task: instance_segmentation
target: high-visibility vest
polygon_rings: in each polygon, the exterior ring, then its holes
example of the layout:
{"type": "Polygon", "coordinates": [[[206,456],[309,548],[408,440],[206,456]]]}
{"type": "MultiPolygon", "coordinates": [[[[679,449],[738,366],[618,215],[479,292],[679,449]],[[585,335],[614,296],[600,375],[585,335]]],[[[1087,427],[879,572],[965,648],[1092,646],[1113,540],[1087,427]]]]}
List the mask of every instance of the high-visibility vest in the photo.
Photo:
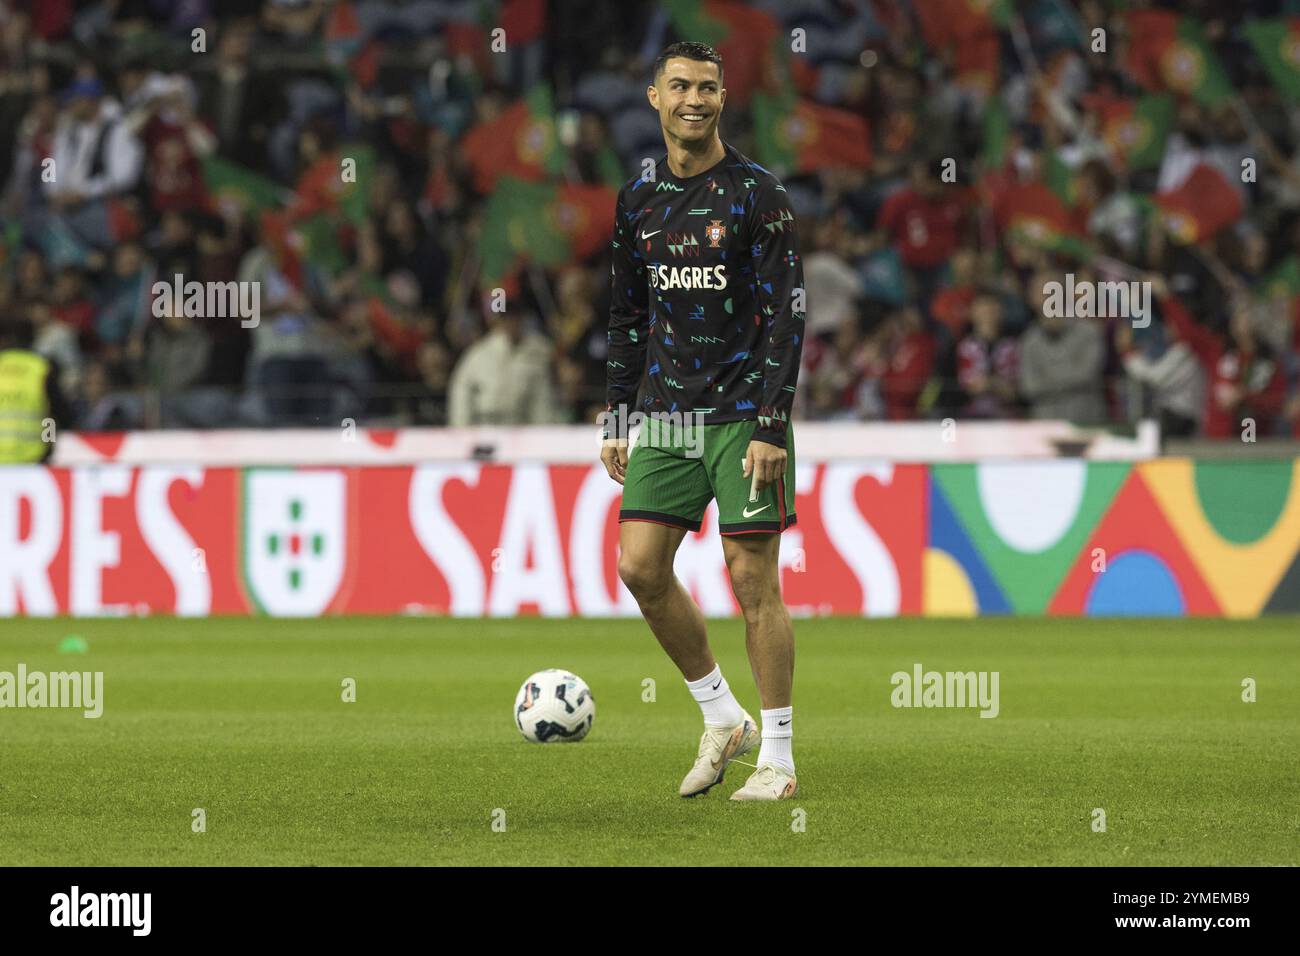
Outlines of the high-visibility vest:
{"type": "Polygon", "coordinates": [[[40,462],[46,454],[47,446],[42,440],[43,423],[48,414],[46,379],[50,369],[49,361],[36,353],[20,349],[0,350],[0,464],[40,462]]]}

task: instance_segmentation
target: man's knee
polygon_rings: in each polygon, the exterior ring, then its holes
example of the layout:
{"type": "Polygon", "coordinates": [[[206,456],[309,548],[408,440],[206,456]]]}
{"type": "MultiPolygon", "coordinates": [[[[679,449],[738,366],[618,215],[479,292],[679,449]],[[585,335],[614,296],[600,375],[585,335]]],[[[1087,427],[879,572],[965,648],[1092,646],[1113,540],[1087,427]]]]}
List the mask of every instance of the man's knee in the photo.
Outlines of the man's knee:
{"type": "Polygon", "coordinates": [[[642,600],[654,599],[667,591],[671,584],[673,577],[671,563],[649,558],[632,552],[624,551],[619,555],[618,570],[620,578],[634,596],[642,600]]]}
{"type": "Polygon", "coordinates": [[[781,601],[775,567],[762,556],[748,554],[732,559],[728,568],[733,591],[742,612],[747,617],[757,614],[767,604],[773,601],[781,601]]]}

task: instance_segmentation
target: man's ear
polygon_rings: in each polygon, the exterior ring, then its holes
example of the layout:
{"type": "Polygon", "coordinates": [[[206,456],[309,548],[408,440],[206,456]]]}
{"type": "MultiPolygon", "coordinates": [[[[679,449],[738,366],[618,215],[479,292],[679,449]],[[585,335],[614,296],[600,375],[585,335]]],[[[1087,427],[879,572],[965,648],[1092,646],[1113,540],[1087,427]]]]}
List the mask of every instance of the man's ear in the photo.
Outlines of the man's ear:
{"type": "Polygon", "coordinates": [[[648,86],[646,92],[648,100],[657,113],[659,109],[658,98],[658,92],[656,86],[652,84],[648,86]]]}

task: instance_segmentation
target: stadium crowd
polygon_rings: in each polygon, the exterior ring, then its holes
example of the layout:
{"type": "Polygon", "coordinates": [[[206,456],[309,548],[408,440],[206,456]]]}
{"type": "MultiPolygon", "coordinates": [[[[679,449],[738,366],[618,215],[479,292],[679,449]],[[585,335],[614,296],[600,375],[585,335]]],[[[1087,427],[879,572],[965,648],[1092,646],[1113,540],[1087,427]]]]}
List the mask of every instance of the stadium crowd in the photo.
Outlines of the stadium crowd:
{"type": "Polygon", "coordinates": [[[450,424],[594,421],[603,404],[612,192],[664,148],[644,92],[653,55],[673,39],[708,39],[725,57],[724,138],[783,177],[798,215],[809,305],[797,416],[822,420],[1052,417],[1102,425],[1159,417],[1167,434],[1235,438],[1250,418],[1259,436],[1300,434],[1300,109],[1300,81],[1265,49],[1300,3],[1166,5],[1032,0],[1016,5],[955,0],[669,0],[589,4],[556,0],[99,0],[0,0],[0,310],[54,363],[78,429],[370,423],[450,424]],[[152,285],[178,275],[200,282],[260,282],[259,324],[153,308],[152,285]],[[1043,299],[1067,274],[1072,282],[1151,282],[1147,315],[1052,316],[1043,299]]]}

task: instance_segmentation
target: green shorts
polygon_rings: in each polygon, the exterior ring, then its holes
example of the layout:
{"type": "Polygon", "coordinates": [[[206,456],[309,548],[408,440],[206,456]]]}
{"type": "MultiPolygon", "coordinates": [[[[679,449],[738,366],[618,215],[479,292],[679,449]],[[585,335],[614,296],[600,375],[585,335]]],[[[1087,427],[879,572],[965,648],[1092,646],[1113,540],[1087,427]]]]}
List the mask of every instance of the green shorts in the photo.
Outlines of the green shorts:
{"type": "Polygon", "coordinates": [[[751,479],[744,476],[743,465],[756,422],[745,421],[672,428],[656,419],[646,419],[628,461],[619,519],[649,521],[697,532],[710,500],[717,499],[721,535],[780,532],[794,524],[795,462],[793,430],[787,430],[787,462],[783,478],[760,493],[756,501],[750,502],[751,479]]]}

